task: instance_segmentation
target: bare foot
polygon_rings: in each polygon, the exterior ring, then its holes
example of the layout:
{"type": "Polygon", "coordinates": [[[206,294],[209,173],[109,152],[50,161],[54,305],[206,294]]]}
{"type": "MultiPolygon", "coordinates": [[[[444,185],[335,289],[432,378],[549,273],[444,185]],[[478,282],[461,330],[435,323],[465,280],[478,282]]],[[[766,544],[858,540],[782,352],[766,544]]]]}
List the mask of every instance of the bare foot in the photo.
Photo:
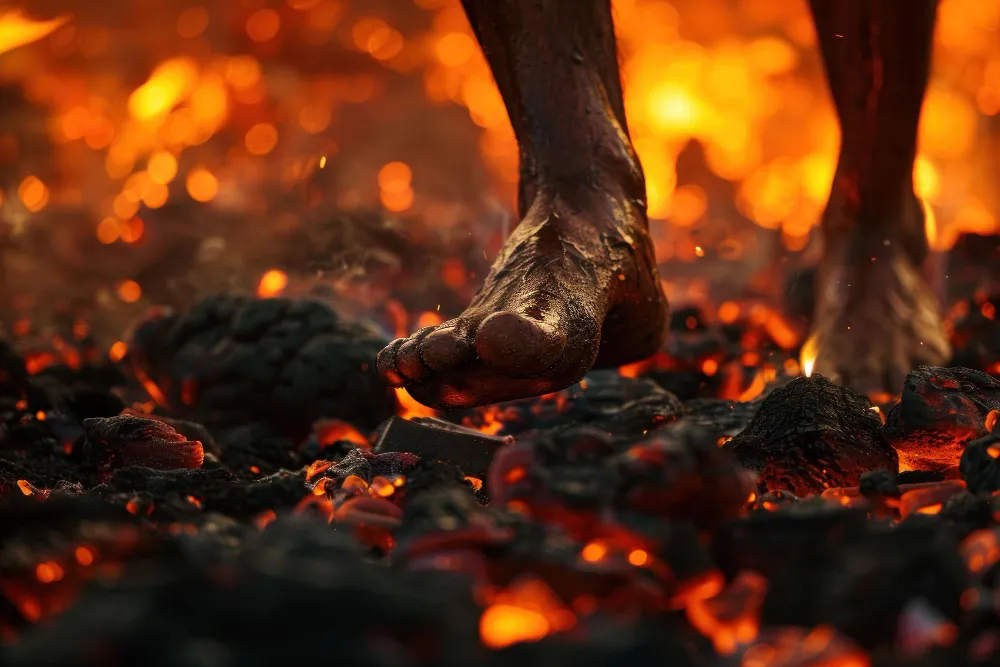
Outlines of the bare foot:
{"type": "Polygon", "coordinates": [[[912,200],[903,207],[908,223],[886,226],[891,232],[879,234],[855,218],[853,231],[839,229],[827,234],[827,245],[820,268],[814,329],[804,356],[815,355],[815,371],[860,392],[899,394],[906,374],[918,365],[943,365],[950,356],[950,347],[944,330],[937,300],[922,274],[919,260],[926,253],[923,238],[923,216],[916,201],[912,200]]]}
{"type": "Polygon", "coordinates": [[[542,187],[520,225],[515,229],[470,306],[458,318],[420,330],[405,339],[397,339],[380,352],[377,363],[381,377],[394,386],[404,386],[415,399],[434,408],[467,407],[553,392],[579,381],[591,367],[619,365],[650,356],[660,348],[667,329],[668,306],[659,282],[643,206],[620,193],[621,189],[583,185],[564,195],[542,187]]]}

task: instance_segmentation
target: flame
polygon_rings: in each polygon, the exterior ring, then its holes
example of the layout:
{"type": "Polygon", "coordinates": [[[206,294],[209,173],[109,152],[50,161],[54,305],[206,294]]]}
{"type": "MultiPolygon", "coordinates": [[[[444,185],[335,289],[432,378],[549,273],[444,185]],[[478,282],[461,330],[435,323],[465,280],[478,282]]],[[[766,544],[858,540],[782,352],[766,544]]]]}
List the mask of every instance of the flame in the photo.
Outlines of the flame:
{"type": "Polygon", "coordinates": [[[737,400],[744,402],[752,400],[761,394],[770,382],[774,380],[776,376],[776,370],[772,367],[766,366],[757,370],[751,383],[744,391],[739,394],[737,400]]]}
{"type": "Polygon", "coordinates": [[[800,364],[805,377],[811,377],[816,360],[818,351],[817,349],[818,345],[816,333],[807,339],[802,348],[800,354],[800,364]]]}
{"type": "Polygon", "coordinates": [[[796,327],[778,312],[771,310],[765,322],[765,327],[768,333],[777,345],[786,350],[794,348],[799,343],[800,335],[796,327]]]}
{"type": "Polygon", "coordinates": [[[395,391],[398,407],[397,414],[405,419],[413,419],[419,417],[433,417],[437,416],[437,411],[421,404],[411,397],[404,388],[396,388],[395,391]]]}
{"type": "Polygon", "coordinates": [[[152,120],[163,116],[194,90],[198,77],[198,68],[196,63],[188,58],[180,57],[168,60],[156,68],[146,82],[132,93],[128,101],[128,110],[133,117],[142,121],[152,120]]]}
{"type": "Polygon", "coordinates": [[[941,242],[941,236],[938,231],[938,224],[932,205],[925,199],[921,199],[920,202],[923,210],[925,221],[925,234],[930,248],[936,251],[947,250],[947,247],[942,247],[941,242]]]}
{"type": "Polygon", "coordinates": [[[323,473],[333,465],[334,461],[318,460],[305,466],[306,480],[307,482],[311,481],[314,477],[323,473]]]}
{"type": "Polygon", "coordinates": [[[0,54],[45,38],[70,20],[70,16],[66,15],[54,19],[37,21],[25,15],[24,10],[17,9],[0,13],[0,54]]]}

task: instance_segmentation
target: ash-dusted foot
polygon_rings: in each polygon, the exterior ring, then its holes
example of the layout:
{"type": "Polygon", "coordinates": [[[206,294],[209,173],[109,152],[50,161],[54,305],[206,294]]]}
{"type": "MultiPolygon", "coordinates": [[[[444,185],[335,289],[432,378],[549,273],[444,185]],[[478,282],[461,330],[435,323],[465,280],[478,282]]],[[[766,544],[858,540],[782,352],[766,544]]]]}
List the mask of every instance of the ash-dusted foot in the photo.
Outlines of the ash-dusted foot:
{"type": "Polygon", "coordinates": [[[593,365],[618,365],[654,354],[661,344],[666,330],[667,306],[658,278],[642,205],[596,185],[588,185],[567,196],[541,192],[505,246],[471,305],[457,318],[390,343],[378,356],[378,371],[393,386],[404,386],[416,400],[434,407],[468,407],[556,391],[577,382],[593,365]]]}
{"type": "Polygon", "coordinates": [[[628,132],[621,89],[610,0],[461,0],[489,64],[518,141],[520,161],[519,213],[522,218],[470,306],[457,318],[390,344],[379,354],[377,366],[382,378],[396,386],[404,386],[415,399],[433,407],[468,407],[556,391],[577,382],[594,365],[617,365],[655,354],[666,330],[667,304],[659,283],[646,219],[644,178],[628,132]]]}
{"type": "Polygon", "coordinates": [[[816,371],[861,392],[900,392],[907,372],[920,364],[941,365],[950,355],[936,299],[921,273],[928,251],[923,211],[915,193],[913,179],[920,114],[929,77],[933,37],[938,0],[911,0],[907,2],[839,2],[835,0],[809,0],[829,84],[841,129],[841,146],[836,173],[822,224],[827,247],[820,270],[812,339],[816,371]]]}
{"type": "Polygon", "coordinates": [[[943,365],[950,356],[950,347],[944,329],[937,300],[910,256],[903,248],[884,241],[866,251],[862,245],[828,248],[820,273],[813,335],[807,345],[806,355],[815,354],[815,371],[860,392],[898,394],[908,373],[919,365],[943,365]]]}

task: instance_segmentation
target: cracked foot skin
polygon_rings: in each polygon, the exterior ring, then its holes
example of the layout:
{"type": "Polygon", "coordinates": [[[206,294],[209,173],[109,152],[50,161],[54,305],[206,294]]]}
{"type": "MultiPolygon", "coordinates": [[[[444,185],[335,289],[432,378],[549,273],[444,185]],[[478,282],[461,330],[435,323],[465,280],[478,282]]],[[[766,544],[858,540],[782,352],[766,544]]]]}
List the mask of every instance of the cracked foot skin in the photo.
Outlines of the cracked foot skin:
{"type": "Polygon", "coordinates": [[[378,354],[377,365],[381,377],[392,386],[403,387],[419,402],[435,408],[469,407],[554,392],[576,383],[593,367],[620,365],[652,355],[660,348],[667,330],[668,306],[660,285],[642,203],[614,194],[616,189],[586,185],[566,195],[542,188],[504,247],[472,303],[459,317],[392,342],[378,354]]]}
{"type": "Polygon", "coordinates": [[[922,274],[921,269],[903,243],[888,239],[858,240],[829,244],[820,268],[814,330],[806,346],[809,354],[815,355],[814,371],[857,391],[870,394],[882,393],[899,394],[908,371],[919,365],[944,365],[950,356],[950,349],[936,298],[922,274]]]}

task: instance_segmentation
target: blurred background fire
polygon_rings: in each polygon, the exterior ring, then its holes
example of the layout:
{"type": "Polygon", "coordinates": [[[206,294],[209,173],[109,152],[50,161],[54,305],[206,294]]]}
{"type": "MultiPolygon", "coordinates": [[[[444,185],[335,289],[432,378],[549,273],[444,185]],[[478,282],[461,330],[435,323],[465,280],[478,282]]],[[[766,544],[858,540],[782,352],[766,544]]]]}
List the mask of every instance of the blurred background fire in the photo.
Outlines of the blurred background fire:
{"type": "MultiPolygon", "coordinates": [[[[16,4],[0,2],[0,295],[6,332],[25,337],[56,326],[112,344],[126,322],[151,303],[184,305],[208,290],[319,294],[401,333],[458,313],[479,282],[511,225],[517,170],[516,147],[503,105],[457,0],[123,0],[89,3],[53,0],[16,4]]],[[[815,253],[814,230],[832,180],[839,137],[805,0],[614,0],[630,126],[648,178],[650,213],[668,291],[675,301],[717,298],[715,282],[766,293],[781,283],[767,268],[779,256],[804,266],[815,253]]],[[[928,228],[934,249],[946,250],[965,232],[995,233],[1000,204],[1000,2],[941,0],[933,77],[924,109],[915,175],[919,194],[931,212],[928,228]]]]}

